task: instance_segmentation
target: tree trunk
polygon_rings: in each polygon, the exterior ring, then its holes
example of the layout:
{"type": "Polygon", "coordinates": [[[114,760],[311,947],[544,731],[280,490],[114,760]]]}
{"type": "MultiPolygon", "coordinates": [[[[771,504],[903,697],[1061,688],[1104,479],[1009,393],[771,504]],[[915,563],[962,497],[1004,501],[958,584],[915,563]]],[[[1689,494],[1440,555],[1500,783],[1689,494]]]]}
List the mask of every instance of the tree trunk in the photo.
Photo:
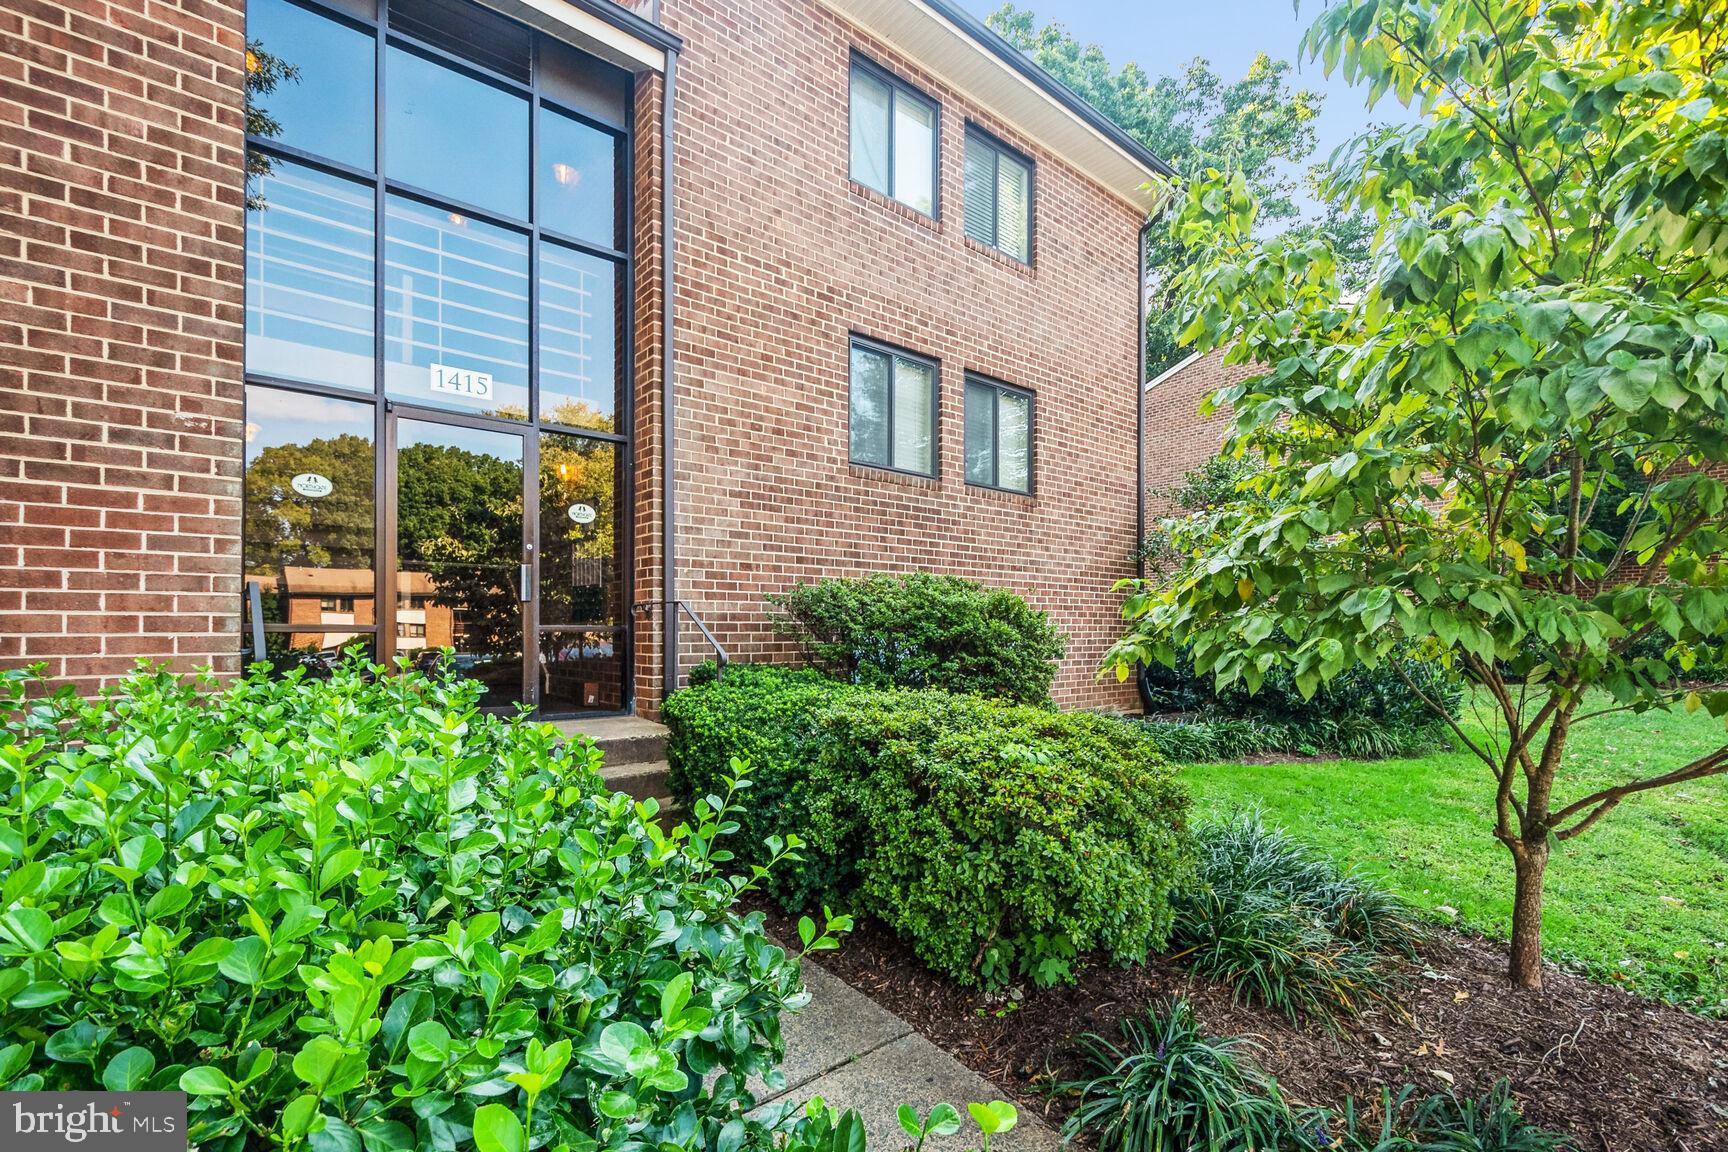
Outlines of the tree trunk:
{"type": "Polygon", "coordinates": [[[1534,842],[1519,840],[1510,845],[1515,864],[1516,883],[1510,949],[1509,977],[1514,986],[1529,990],[1540,990],[1542,986],[1541,914],[1544,876],[1550,848],[1545,840],[1534,842]]]}

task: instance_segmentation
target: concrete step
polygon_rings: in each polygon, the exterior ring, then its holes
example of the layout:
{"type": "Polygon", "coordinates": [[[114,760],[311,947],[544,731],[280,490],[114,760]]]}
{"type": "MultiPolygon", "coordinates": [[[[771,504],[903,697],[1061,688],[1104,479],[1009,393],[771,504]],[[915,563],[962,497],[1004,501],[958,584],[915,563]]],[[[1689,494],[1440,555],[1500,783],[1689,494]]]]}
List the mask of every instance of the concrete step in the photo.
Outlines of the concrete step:
{"type": "Polygon", "coordinates": [[[608,760],[602,767],[602,777],[609,789],[624,792],[639,800],[652,797],[660,800],[663,807],[669,803],[671,793],[668,781],[669,766],[665,759],[646,762],[614,764],[608,760]]]}
{"type": "Polygon", "coordinates": [[[668,729],[663,725],[634,716],[607,717],[570,719],[554,722],[554,726],[565,735],[583,735],[592,740],[604,754],[606,767],[611,768],[624,765],[651,763],[665,759],[668,729]]]}

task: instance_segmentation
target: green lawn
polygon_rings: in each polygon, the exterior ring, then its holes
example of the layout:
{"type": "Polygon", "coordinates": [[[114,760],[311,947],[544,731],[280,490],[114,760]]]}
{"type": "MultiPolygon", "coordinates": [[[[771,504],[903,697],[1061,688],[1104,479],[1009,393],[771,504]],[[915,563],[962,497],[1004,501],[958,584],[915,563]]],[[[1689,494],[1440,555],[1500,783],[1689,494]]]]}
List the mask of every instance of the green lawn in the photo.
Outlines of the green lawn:
{"type": "MultiPolygon", "coordinates": [[[[1633,797],[1577,839],[1559,846],[1549,866],[1544,921],[1548,956],[1599,978],[1715,1014],[1728,1013],[1728,775],[1633,797]]],[[[1186,772],[1203,815],[1251,806],[1339,859],[1375,873],[1426,914],[1468,930],[1504,938],[1510,924],[1512,875],[1509,854],[1492,837],[1492,782],[1486,768],[1467,753],[1449,752],[1418,759],[1264,765],[1212,764],[1190,766],[1186,772]]],[[[1575,731],[1556,799],[1582,795],[1582,787],[1665,770],[1724,742],[1722,724],[1698,714],[1613,715],[1590,721],[1575,731]]]]}

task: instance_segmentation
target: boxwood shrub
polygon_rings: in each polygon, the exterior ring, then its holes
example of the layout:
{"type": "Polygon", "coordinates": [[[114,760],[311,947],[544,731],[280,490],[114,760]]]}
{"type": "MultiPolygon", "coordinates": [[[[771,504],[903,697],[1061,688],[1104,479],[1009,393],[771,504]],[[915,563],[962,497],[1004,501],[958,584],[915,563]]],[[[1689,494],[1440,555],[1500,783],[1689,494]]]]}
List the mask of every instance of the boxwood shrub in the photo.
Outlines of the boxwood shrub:
{"type": "Polygon", "coordinates": [[[750,752],[760,757],[753,795],[745,799],[753,831],[743,844],[795,833],[806,841],[777,895],[792,910],[820,901],[866,908],[902,936],[925,962],[965,984],[996,985],[1022,974],[1041,984],[1066,981],[1079,954],[1097,951],[1118,962],[1137,961],[1165,940],[1170,926],[1169,893],[1192,869],[1186,831],[1187,797],[1144,730],[1110,719],[934,691],[866,690],[780,669],[730,668],[723,680],[678,692],[666,704],[675,792],[690,800],[725,787],[729,749],[720,735],[747,723],[750,752]]]}
{"type": "MultiPolygon", "coordinates": [[[[760,915],[740,915],[724,847],[729,814],[699,805],[694,827],[662,832],[649,807],[602,789],[593,746],[560,740],[550,727],[477,713],[478,686],[353,664],[323,680],[250,678],[217,692],[144,671],[98,702],[28,699],[30,677],[8,672],[0,682],[0,1085],[12,1090],[184,1090],[190,1094],[189,1137],[197,1147],[337,1150],[678,1148],[731,1150],[772,1141],[746,1120],[752,1074],[777,1082],[780,1010],[802,999],[797,960],[765,937],[760,915]]],[[[809,924],[807,947],[832,944],[825,931],[809,924]]]]}
{"type": "Polygon", "coordinates": [[[917,571],[799,584],[766,598],[776,611],[777,630],[797,641],[812,664],[839,679],[871,687],[939,688],[1029,703],[1045,703],[1066,639],[1047,617],[1015,593],[953,576],[917,571]]]}

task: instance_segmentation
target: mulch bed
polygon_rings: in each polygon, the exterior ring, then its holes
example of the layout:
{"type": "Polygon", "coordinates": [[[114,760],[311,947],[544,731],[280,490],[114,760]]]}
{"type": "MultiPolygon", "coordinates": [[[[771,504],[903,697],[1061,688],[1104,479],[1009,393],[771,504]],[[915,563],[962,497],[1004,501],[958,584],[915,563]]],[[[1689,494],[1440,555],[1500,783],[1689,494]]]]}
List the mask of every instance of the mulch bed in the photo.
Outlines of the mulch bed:
{"type": "MultiPolygon", "coordinates": [[[[1520,993],[1506,985],[1504,946],[1435,929],[1395,1006],[1384,1006],[1335,1026],[1293,1026],[1277,1013],[1234,1004],[1228,987],[1190,978],[1180,965],[1160,958],[1138,968],[1087,968],[1075,987],[1040,990],[1028,986],[997,997],[966,989],[930,972],[882,925],[863,919],[838,952],[820,954],[822,966],[879,1002],[1056,1128],[1065,1119],[1072,1102],[1049,1092],[1050,1084],[1082,1073],[1069,1037],[1090,1030],[1114,1036],[1118,1019],[1175,994],[1186,995],[1211,1034],[1247,1037],[1257,1046],[1257,1061],[1298,1103],[1336,1106],[1349,1096],[1376,1113],[1381,1087],[1415,1083],[1423,1093],[1451,1088],[1462,1094],[1485,1091],[1507,1077],[1527,1116],[1546,1127],[1569,1132],[1585,1152],[1728,1151],[1728,1025],[1549,969],[1542,994],[1520,993]]],[[[758,901],[780,939],[797,939],[793,919],[758,901]]]]}

